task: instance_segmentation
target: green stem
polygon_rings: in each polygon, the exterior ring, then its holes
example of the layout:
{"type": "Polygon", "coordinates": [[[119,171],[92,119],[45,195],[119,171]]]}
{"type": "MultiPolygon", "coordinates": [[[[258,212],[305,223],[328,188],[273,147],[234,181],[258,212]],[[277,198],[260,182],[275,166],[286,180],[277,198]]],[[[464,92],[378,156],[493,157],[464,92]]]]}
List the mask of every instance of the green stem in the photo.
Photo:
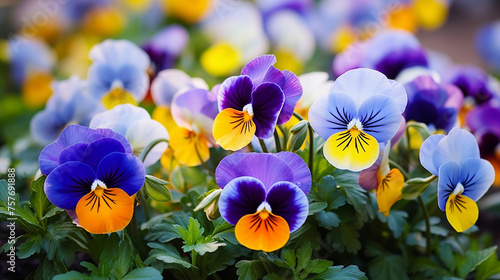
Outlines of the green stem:
{"type": "Polygon", "coordinates": [[[389,164],[394,166],[395,167],[400,171],[401,171],[401,172],[405,178],[405,180],[409,179],[410,177],[409,173],[400,165],[396,162],[392,160],[389,159],[389,164]]]}
{"type": "Polygon", "coordinates": [[[190,251],[192,252],[192,265],[195,266],[196,266],[198,255],[196,251],[194,250],[190,251]]]}
{"type": "MultiPolygon", "coordinates": [[[[135,206],[134,208],[132,220],[130,225],[131,229],[132,236],[137,236],[138,232],[137,217],[136,205],[133,206],[135,206]]],[[[134,204],[136,204],[137,198],[136,198],[134,202],[134,204]]]]}
{"type": "MultiPolygon", "coordinates": [[[[313,166],[314,148],[314,136],[312,127],[308,121],[308,125],[309,143],[309,155],[308,166],[311,172],[311,176],[313,176],[313,170],[314,164],[313,166]]],[[[294,111],[293,114],[293,116],[297,118],[300,121],[304,120],[304,118],[294,111]]]]}
{"type": "Polygon", "coordinates": [[[158,139],[148,144],[144,149],[140,156],[140,159],[143,163],[146,157],[153,148],[158,144],[162,142],[167,142],[168,144],[169,140],[167,139],[158,139]]]}
{"type": "Polygon", "coordinates": [[[426,231],[426,256],[430,256],[431,254],[431,240],[430,221],[429,214],[425,204],[421,196],[418,197],[418,198],[420,205],[421,206],[425,217],[426,231]]]}
{"type": "Polygon", "coordinates": [[[277,152],[281,152],[282,150],[280,142],[280,138],[276,129],[274,131],[274,138],[276,146],[276,148],[277,152]]]}
{"type": "Polygon", "coordinates": [[[258,141],[259,139],[259,143],[262,149],[263,153],[268,153],[268,150],[265,144],[264,140],[259,138],[258,141]]]}
{"type": "Polygon", "coordinates": [[[201,156],[201,154],[200,154],[197,146],[196,144],[194,145],[197,156],[201,163],[202,167],[208,171],[211,175],[215,177],[215,172],[209,168],[209,167],[206,163],[201,156]]]}
{"type": "Polygon", "coordinates": [[[138,197],[144,210],[144,213],[146,221],[149,221],[151,217],[148,201],[147,203],[146,195],[145,197],[144,193],[144,189],[141,189],[137,194],[138,197]]]}

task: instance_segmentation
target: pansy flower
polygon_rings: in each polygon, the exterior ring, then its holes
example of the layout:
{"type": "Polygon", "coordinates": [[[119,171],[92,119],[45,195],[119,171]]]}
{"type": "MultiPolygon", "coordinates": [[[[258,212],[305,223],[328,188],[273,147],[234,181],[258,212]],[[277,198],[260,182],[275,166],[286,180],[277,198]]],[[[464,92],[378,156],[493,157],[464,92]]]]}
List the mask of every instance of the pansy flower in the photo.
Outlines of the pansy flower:
{"type": "Polygon", "coordinates": [[[495,88],[492,82],[492,78],[489,75],[479,68],[472,66],[464,66],[460,67],[455,67],[445,72],[443,76],[444,82],[457,86],[462,92],[466,100],[471,100],[466,103],[472,103],[471,105],[481,104],[490,100],[494,97],[500,94],[495,88]]]}
{"type": "Polygon", "coordinates": [[[461,232],[471,227],[477,221],[479,213],[476,201],[482,197],[493,183],[495,176],[495,172],[491,164],[487,161],[480,158],[479,148],[475,138],[470,132],[459,128],[455,128],[450,131],[448,135],[432,135],[424,141],[420,150],[420,161],[423,167],[433,174],[439,177],[438,184],[438,205],[441,210],[446,212],[446,216],[451,225],[457,232],[461,232]]]}
{"type": "Polygon", "coordinates": [[[311,187],[311,175],[306,164],[298,155],[288,152],[282,152],[275,154],[253,153],[235,153],[223,158],[216,170],[216,181],[222,189],[218,204],[221,215],[227,222],[235,225],[235,235],[238,241],[244,246],[254,250],[262,250],[268,252],[274,251],[284,246],[288,240],[291,233],[298,229],[306,220],[309,208],[308,201],[306,196],[311,187]]]}
{"type": "Polygon", "coordinates": [[[78,224],[90,233],[103,234],[121,230],[126,227],[132,218],[134,207],[134,196],[144,183],[145,179],[145,170],[141,161],[134,155],[130,153],[131,149],[129,144],[118,134],[106,129],[95,130],[80,126],[73,125],[67,127],[56,142],[46,147],[42,152],[39,159],[40,166],[42,173],[48,175],[45,182],[44,189],[48,199],[56,206],[70,211],[74,210],[78,219],[78,224]]]}
{"type": "Polygon", "coordinates": [[[94,46],[91,50],[89,56],[92,61],[88,74],[89,90],[90,94],[101,100],[106,107],[110,109],[117,105],[126,103],[137,104],[143,100],[147,93],[149,85],[149,77],[147,73],[147,69],[150,64],[150,60],[147,54],[141,49],[129,41],[123,40],[113,40],[109,39],[94,46]]]}
{"type": "Polygon", "coordinates": [[[217,84],[211,92],[205,89],[191,89],[176,95],[172,102],[171,110],[173,119],[177,126],[170,128],[171,137],[170,145],[174,152],[174,156],[179,162],[188,166],[195,166],[200,164],[208,160],[210,156],[209,148],[215,145],[215,141],[212,135],[212,129],[213,121],[218,112],[217,105],[217,92],[219,88],[217,84]]]}
{"type": "Polygon", "coordinates": [[[456,125],[458,113],[462,105],[463,100],[463,96],[460,90],[453,85],[441,85],[436,83],[431,76],[420,76],[409,83],[405,84],[405,88],[408,95],[408,104],[404,115],[407,121],[411,120],[424,123],[434,130],[443,130],[447,132],[456,125]]]}
{"type": "Polygon", "coordinates": [[[80,80],[76,75],[66,80],[51,83],[53,94],[49,99],[44,109],[36,114],[32,119],[30,125],[31,135],[38,143],[46,145],[55,141],[61,132],[67,125],[72,124],[88,125],[92,117],[96,114],[106,109],[101,105],[99,100],[88,94],[87,89],[87,82],[80,80]]]}
{"type": "Polygon", "coordinates": [[[302,88],[296,75],[286,70],[282,72],[273,66],[277,59],[272,55],[265,55],[250,61],[241,71],[242,75],[230,77],[223,82],[218,93],[218,101],[219,113],[214,121],[213,131],[214,139],[226,150],[239,150],[249,143],[254,135],[262,139],[271,137],[277,124],[283,124],[291,118],[295,105],[302,95],[302,88]]]}
{"type": "Polygon", "coordinates": [[[368,168],[377,160],[379,153],[379,143],[387,141],[395,135],[401,125],[401,116],[406,107],[407,97],[404,87],[395,81],[387,79],[382,73],[369,69],[362,68],[348,71],[337,79],[333,84],[328,95],[321,96],[314,102],[309,111],[309,119],[312,127],[326,142],[323,148],[324,157],[334,166],[340,169],[347,169],[353,171],[358,171],[368,168]]]}
{"type": "MultiPolygon", "coordinates": [[[[89,128],[107,128],[124,136],[131,146],[135,155],[140,156],[144,149],[151,143],[157,140],[164,139],[169,139],[169,135],[165,127],[157,121],[152,120],[148,112],[143,108],[128,104],[116,105],[113,109],[95,115],[90,122],[89,128]]],[[[162,142],[155,145],[149,152],[144,160],[144,165],[147,167],[152,165],[158,161],[168,146],[167,142],[162,142]]]]}

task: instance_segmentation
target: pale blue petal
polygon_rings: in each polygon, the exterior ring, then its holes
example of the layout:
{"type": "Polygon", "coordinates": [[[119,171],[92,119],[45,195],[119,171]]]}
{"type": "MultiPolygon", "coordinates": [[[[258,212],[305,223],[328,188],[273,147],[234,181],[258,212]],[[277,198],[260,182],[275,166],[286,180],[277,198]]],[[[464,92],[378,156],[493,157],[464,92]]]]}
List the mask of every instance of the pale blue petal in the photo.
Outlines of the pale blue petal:
{"type": "Polygon", "coordinates": [[[433,158],[434,152],[438,144],[445,136],[446,135],[439,134],[435,134],[437,135],[432,135],[425,140],[421,146],[419,154],[420,161],[423,167],[429,171],[431,173],[436,176],[438,176],[438,167],[435,167],[433,162],[433,158]]]}
{"type": "Polygon", "coordinates": [[[439,170],[438,189],[438,205],[441,210],[445,211],[446,204],[448,199],[450,195],[455,189],[460,180],[460,166],[456,162],[450,161],[440,166],[439,170]]]}
{"type": "Polygon", "coordinates": [[[493,183],[495,178],[495,171],[491,163],[483,159],[469,159],[464,161],[461,167],[460,172],[460,181],[464,187],[463,195],[468,197],[475,201],[479,199],[486,193],[493,183]]]}
{"type": "Polygon", "coordinates": [[[398,110],[398,105],[393,99],[387,96],[378,95],[367,98],[360,106],[358,112],[359,119],[363,127],[363,131],[371,135],[379,142],[384,142],[390,140],[395,135],[399,128],[401,123],[401,114],[398,110]]]}
{"type": "Polygon", "coordinates": [[[465,130],[459,128],[455,128],[450,131],[448,135],[439,142],[435,150],[433,157],[433,162],[434,166],[438,169],[443,164],[448,161],[454,161],[460,165],[467,159],[472,158],[478,158],[480,157],[478,144],[474,136],[469,132],[465,130]]]}

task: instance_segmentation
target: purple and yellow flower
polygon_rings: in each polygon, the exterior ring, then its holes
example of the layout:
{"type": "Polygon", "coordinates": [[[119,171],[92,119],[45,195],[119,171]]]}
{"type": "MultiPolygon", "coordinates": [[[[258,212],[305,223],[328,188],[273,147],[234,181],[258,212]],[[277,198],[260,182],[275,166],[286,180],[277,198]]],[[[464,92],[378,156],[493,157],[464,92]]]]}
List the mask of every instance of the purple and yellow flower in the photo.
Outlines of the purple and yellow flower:
{"type": "Polygon", "coordinates": [[[217,94],[218,86],[214,86],[215,91],[209,91],[205,89],[191,89],[176,95],[173,100],[171,110],[173,119],[177,126],[170,128],[171,139],[170,146],[174,152],[174,156],[179,162],[188,166],[196,166],[208,160],[210,156],[209,148],[215,145],[215,141],[212,135],[212,131],[213,121],[218,112],[217,103],[217,94]]]}
{"type": "Polygon", "coordinates": [[[127,141],[120,135],[108,129],[92,129],[76,125],[71,125],[66,128],[56,142],[45,147],[39,158],[41,172],[47,176],[44,187],[48,199],[56,206],[69,211],[75,210],[79,225],[89,232],[95,234],[104,234],[121,230],[127,226],[132,217],[134,209],[134,195],[140,190],[145,180],[145,169],[141,161],[131,153],[131,148],[127,141]]]}
{"type": "Polygon", "coordinates": [[[271,137],[277,124],[283,124],[291,118],[295,106],[302,94],[302,88],[296,75],[286,70],[282,72],[273,66],[277,59],[272,55],[265,55],[250,61],[241,71],[242,75],[230,77],[223,82],[218,93],[218,101],[219,113],[214,121],[213,133],[215,140],[226,150],[238,150],[250,143],[253,136],[263,139],[271,137]]]}
{"type": "Polygon", "coordinates": [[[495,172],[492,166],[488,161],[481,159],[478,145],[473,135],[467,131],[459,128],[455,128],[450,131],[448,135],[433,135],[426,139],[422,145],[420,152],[420,161],[423,167],[434,175],[439,177],[438,184],[438,205],[441,210],[446,212],[446,216],[449,222],[457,232],[461,232],[471,227],[477,221],[479,213],[478,207],[475,201],[481,198],[493,183],[495,178],[495,172]]]}
{"type": "Polygon", "coordinates": [[[147,54],[141,49],[129,41],[123,40],[114,40],[108,39],[101,43],[94,46],[91,50],[89,56],[92,61],[88,74],[89,90],[90,94],[101,100],[106,107],[110,109],[117,105],[127,103],[136,105],[144,99],[147,93],[149,86],[149,77],[147,71],[150,64],[150,60],[147,54]]]}
{"type": "Polygon", "coordinates": [[[76,75],[66,80],[51,83],[53,94],[49,99],[46,105],[46,108],[36,114],[32,119],[30,125],[31,134],[35,141],[45,145],[54,142],[64,128],[70,124],[88,125],[92,117],[96,114],[105,110],[98,100],[88,94],[87,89],[87,82],[80,80],[76,75]]]}
{"type": "Polygon", "coordinates": [[[348,71],[337,79],[333,84],[328,95],[322,96],[314,102],[309,111],[309,119],[312,127],[326,142],[323,148],[324,157],[336,168],[354,171],[359,171],[367,168],[374,164],[379,155],[379,144],[389,140],[395,135],[399,128],[402,120],[401,116],[405,109],[407,102],[407,97],[404,87],[395,81],[387,79],[383,74],[374,70],[362,68],[348,71]]]}
{"type": "Polygon", "coordinates": [[[463,96],[460,90],[453,85],[441,85],[435,82],[431,76],[421,76],[404,85],[408,96],[408,103],[404,115],[407,121],[411,120],[424,123],[433,130],[443,130],[448,133],[457,123],[457,117],[463,102],[463,96]]]}
{"type": "Polygon", "coordinates": [[[269,252],[282,248],[287,242],[291,233],[298,229],[305,221],[308,215],[309,205],[306,196],[311,187],[311,174],[306,164],[298,155],[288,152],[282,152],[275,154],[251,153],[246,154],[240,153],[231,154],[222,160],[216,170],[216,181],[222,189],[218,204],[221,215],[227,222],[235,225],[235,236],[241,244],[253,250],[261,250],[269,252]]]}
{"type": "Polygon", "coordinates": [[[496,186],[500,186],[500,122],[498,121],[500,118],[500,107],[497,102],[490,101],[476,107],[470,111],[466,118],[466,124],[477,139],[481,156],[487,160],[493,165],[496,175],[494,185],[496,186]]]}

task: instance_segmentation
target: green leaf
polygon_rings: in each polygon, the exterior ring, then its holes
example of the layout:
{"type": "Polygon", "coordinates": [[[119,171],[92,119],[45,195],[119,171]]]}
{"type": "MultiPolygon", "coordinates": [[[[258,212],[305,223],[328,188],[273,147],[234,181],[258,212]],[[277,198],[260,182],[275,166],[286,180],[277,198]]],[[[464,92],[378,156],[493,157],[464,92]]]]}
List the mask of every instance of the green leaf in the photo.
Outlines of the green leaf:
{"type": "Polygon", "coordinates": [[[23,259],[25,259],[29,257],[35,253],[40,253],[43,243],[43,238],[41,235],[35,234],[37,235],[31,236],[26,240],[19,246],[17,247],[18,251],[17,254],[18,258],[23,259]]]}
{"type": "MultiPolygon", "coordinates": [[[[284,248],[281,253],[281,256],[286,262],[290,268],[294,269],[296,265],[296,259],[295,250],[294,250],[290,248],[284,248]]],[[[309,259],[306,260],[309,261],[309,259]]]]}
{"type": "MultiPolygon", "coordinates": [[[[187,228],[188,229],[186,229],[180,225],[174,225],[175,228],[180,237],[184,240],[184,244],[189,247],[195,245],[197,241],[202,235],[204,231],[199,222],[195,219],[191,217],[189,219],[189,224],[187,228]]],[[[185,250],[186,253],[190,250],[185,250]]]]}
{"type": "Polygon", "coordinates": [[[138,268],[143,268],[147,266],[143,263],[139,254],[136,254],[134,261],[135,266],[138,268]]]}
{"type": "Polygon", "coordinates": [[[403,258],[399,255],[391,254],[381,255],[377,257],[369,263],[368,270],[369,275],[371,280],[382,280],[393,279],[404,280],[409,279],[406,269],[406,264],[403,258]]]}
{"type": "Polygon", "coordinates": [[[259,260],[242,260],[237,263],[236,264],[238,279],[241,280],[255,280],[260,279],[267,274],[267,273],[261,261],[259,260]]]}
{"type": "Polygon", "coordinates": [[[320,259],[313,259],[313,260],[309,262],[301,274],[301,278],[304,279],[311,273],[318,274],[325,272],[327,269],[333,265],[333,262],[328,260],[320,259]]]}
{"type": "Polygon", "coordinates": [[[202,256],[206,253],[210,253],[215,252],[218,248],[222,246],[227,246],[225,245],[227,244],[214,241],[213,242],[201,243],[197,243],[199,244],[189,246],[187,245],[181,246],[185,253],[193,250],[197,252],[202,256]]]}
{"type": "Polygon", "coordinates": [[[56,205],[50,205],[53,207],[49,207],[45,214],[42,218],[42,220],[47,219],[56,215],[60,213],[65,211],[65,210],[55,206],[56,205]]]}
{"type": "Polygon", "coordinates": [[[337,214],[332,212],[327,212],[323,210],[315,214],[315,217],[318,222],[318,225],[323,227],[331,231],[334,227],[338,227],[341,221],[337,214]]]}
{"type": "Polygon", "coordinates": [[[337,183],[337,185],[344,189],[347,197],[348,202],[354,207],[357,212],[363,215],[367,213],[367,207],[366,207],[368,200],[367,193],[364,189],[359,186],[358,181],[359,174],[357,173],[336,170],[334,173],[334,177],[337,183]]]}
{"type": "Polygon", "coordinates": [[[331,279],[342,280],[368,280],[364,272],[360,271],[358,267],[354,265],[351,265],[344,268],[341,266],[334,266],[329,268],[324,272],[310,279],[312,280],[323,279],[327,280],[331,279]]]}
{"type": "Polygon", "coordinates": [[[389,214],[388,221],[388,226],[391,231],[392,231],[395,238],[399,238],[402,234],[404,230],[405,225],[407,224],[406,219],[408,217],[408,213],[404,211],[395,210],[391,210],[389,214]]]}
{"type": "Polygon", "coordinates": [[[489,278],[489,277],[493,275],[500,274],[500,262],[497,257],[496,254],[492,254],[489,258],[480,264],[477,268],[475,278],[477,280],[485,280],[489,278]]]}
{"type": "Polygon", "coordinates": [[[298,272],[302,271],[305,267],[309,265],[310,260],[312,256],[312,251],[313,251],[310,243],[306,243],[298,249],[296,254],[297,256],[297,269],[296,267],[297,272],[298,272]]]}
{"type": "Polygon", "coordinates": [[[449,271],[453,273],[455,271],[456,267],[456,261],[453,252],[451,244],[447,242],[441,242],[438,253],[440,258],[449,270],[449,271]]]}
{"type": "Polygon", "coordinates": [[[157,201],[164,202],[170,201],[172,198],[171,194],[169,190],[166,186],[170,183],[166,181],[155,177],[150,175],[146,175],[145,184],[144,184],[146,192],[147,192],[148,196],[157,201]]]}
{"type": "Polygon", "coordinates": [[[49,205],[51,204],[46,195],[44,191],[44,184],[46,177],[47,176],[42,175],[41,177],[31,183],[32,191],[30,197],[30,201],[33,209],[39,220],[41,220],[44,216],[46,212],[49,205]]]}
{"type": "Polygon", "coordinates": [[[355,224],[342,222],[339,226],[333,229],[331,233],[333,242],[332,247],[337,251],[342,253],[345,250],[355,255],[361,248],[361,244],[359,240],[359,234],[354,225],[355,224]]]}
{"type": "Polygon", "coordinates": [[[120,279],[125,280],[162,280],[163,278],[160,272],[157,270],[151,267],[146,267],[144,268],[137,268],[131,271],[125,276],[120,279]]]}
{"type": "Polygon", "coordinates": [[[464,278],[471,272],[479,265],[486,260],[493,254],[496,252],[497,248],[496,246],[482,250],[476,251],[469,251],[467,252],[463,261],[457,264],[458,270],[458,277],[464,278]]]}
{"type": "Polygon", "coordinates": [[[148,258],[145,260],[145,264],[147,265],[151,264],[153,259],[159,260],[167,264],[173,264],[175,268],[179,269],[181,268],[174,265],[179,265],[185,268],[190,268],[192,267],[191,263],[187,262],[182,258],[177,250],[173,245],[169,244],[164,244],[152,242],[147,244],[150,247],[154,249],[150,251],[148,258]]]}
{"type": "Polygon", "coordinates": [[[337,187],[337,183],[332,176],[328,175],[323,178],[321,182],[318,186],[318,192],[312,194],[316,201],[322,201],[328,203],[328,210],[336,209],[342,206],[347,202],[347,198],[343,192],[337,187]]]}
{"type": "Polygon", "coordinates": [[[317,213],[325,209],[328,205],[328,203],[326,202],[313,202],[309,204],[309,212],[308,214],[309,216],[317,213]]]}
{"type": "Polygon", "coordinates": [[[287,144],[287,150],[291,152],[294,152],[300,149],[304,143],[306,139],[308,131],[308,122],[304,120],[300,121],[289,130],[292,134],[287,144]]]}
{"type": "Polygon", "coordinates": [[[95,276],[90,276],[86,274],[81,273],[76,271],[71,271],[66,273],[55,276],[52,280],[102,280],[100,279],[105,280],[108,278],[106,278],[95,276]]]}

